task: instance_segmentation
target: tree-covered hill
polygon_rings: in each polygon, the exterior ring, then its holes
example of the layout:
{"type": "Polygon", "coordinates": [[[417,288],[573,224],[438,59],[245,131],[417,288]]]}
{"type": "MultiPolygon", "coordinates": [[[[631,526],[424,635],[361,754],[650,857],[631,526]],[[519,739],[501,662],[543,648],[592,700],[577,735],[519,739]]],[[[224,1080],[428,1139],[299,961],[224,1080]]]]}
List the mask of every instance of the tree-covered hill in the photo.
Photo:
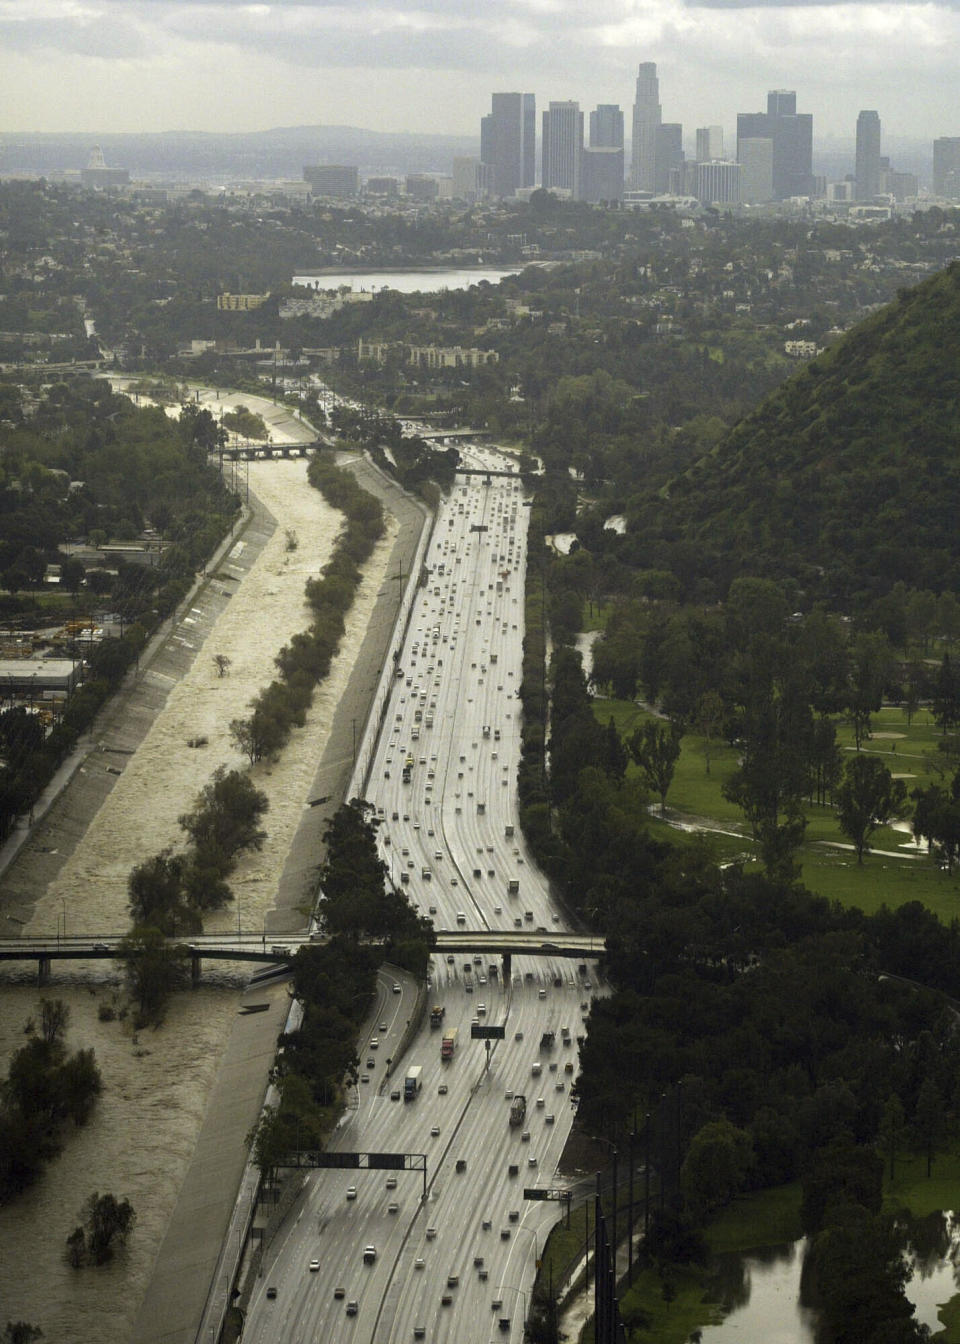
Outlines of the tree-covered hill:
{"type": "Polygon", "coordinates": [[[711,577],[721,597],[732,579],[743,573],[796,579],[805,594],[853,606],[886,592],[894,583],[936,591],[960,588],[960,363],[960,263],[955,262],[862,323],[777,390],[728,434],[715,451],[670,485],[664,496],[633,501],[640,562],[674,569],[691,584],[711,577]]]}

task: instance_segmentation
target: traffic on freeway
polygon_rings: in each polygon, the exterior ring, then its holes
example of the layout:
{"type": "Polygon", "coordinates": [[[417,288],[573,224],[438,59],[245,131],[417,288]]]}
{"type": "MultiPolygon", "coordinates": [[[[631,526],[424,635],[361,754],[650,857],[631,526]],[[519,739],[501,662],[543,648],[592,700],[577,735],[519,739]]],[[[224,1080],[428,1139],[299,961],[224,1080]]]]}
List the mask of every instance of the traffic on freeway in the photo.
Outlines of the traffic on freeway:
{"type": "MultiPolygon", "coordinates": [[[[405,978],[381,972],[376,1009],[360,1047],[361,1076],[353,1103],[330,1146],[345,1151],[412,1154],[405,1170],[323,1170],[309,1173],[302,1196],[264,1251],[263,1270],[247,1314],[243,1338],[256,1341],[453,1341],[520,1340],[542,1244],[561,1207],[524,1199],[524,1187],[558,1187],[556,1168],[573,1120],[570,1092],[577,1072],[577,1045],[596,980],[593,963],[558,956],[512,957],[508,973],[500,955],[437,952],[429,970],[427,1017],[400,1058],[398,1052],[414,1008],[414,988],[405,978]],[[470,1038],[472,1025],[503,1026],[503,1039],[488,1042],[470,1038]]],[[[378,842],[391,881],[440,930],[523,930],[539,936],[543,947],[565,924],[520,834],[516,795],[528,510],[519,478],[459,478],[437,514],[424,571],[397,666],[389,710],[373,757],[366,797],[376,809],[378,842]]],[[[510,461],[492,449],[470,449],[469,466],[501,468],[510,461]]]]}

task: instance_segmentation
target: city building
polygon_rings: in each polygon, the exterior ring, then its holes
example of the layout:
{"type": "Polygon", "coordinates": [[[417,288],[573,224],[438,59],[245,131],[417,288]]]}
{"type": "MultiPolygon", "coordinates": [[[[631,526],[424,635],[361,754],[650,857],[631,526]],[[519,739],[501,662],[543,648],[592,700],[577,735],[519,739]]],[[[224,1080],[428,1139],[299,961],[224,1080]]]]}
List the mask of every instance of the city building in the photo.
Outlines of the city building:
{"type": "Polygon", "coordinates": [[[589,143],[592,148],[618,148],[622,151],[624,147],[624,117],[619,105],[599,105],[589,116],[589,143]]]}
{"type": "Polygon", "coordinates": [[[767,113],[740,113],[737,119],[737,160],[741,158],[740,143],[747,139],[771,139],[773,146],[773,167],[772,174],[774,199],[811,195],[815,189],[812,171],[812,115],[796,113],[796,95],[794,91],[776,90],[768,92],[767,113]]]}
{"type": "Polygon", "coordinates": [[[556,188],[568,193],[574,199],[579,199],[581,194],[581,162],[583,150],[584,118],[577,101],[551,102],[543,114],[541,151],[542,155],[542,186],[547,189],[556,188]]]}
{"type": "Polygon", "coordinates": [[[436,177],[426,174],[415,173],[406,175],[405,180],[405,194],[411,199],[424,202],[436,200],[439,194],[439,184],[436,177]]]}
{"type": "Polygon", "coordinates": [[[129,170],[121,168],[111,168],[106,165],[101,147],[96,145],[91,152],[88,165],[80,171],[81,184],[84,188],[94,190],[106,190],[129,185],[129,170]]]}
{"type": "Polygon", "coordinates": [[[738,160],[741,166],[741,202],[745,204],[763,204],[773,200],[773,141],[768,138],[746,138],[738,141],[738,160]]]}
{"type": "Polygon", "coordinates": [[[264,304],[269,297],[268,293],[260,294],[253,293],[243,294],[234,294],[225,292],[218,295],[217,304],[218,310],[225,311],[249,311],[257,309],[264,304]]]}
{"type": "Polygon", "coordinates": [[[704,204],[734,205],[740,203],[741,195],[740,188],[741,164],[730,161],[716,161],[697,164],[697,199],[704,204]]]}
{"type": "Polygon", "coordinates": [[[861,201],[871,201],[880,193],[881,139],[881,125],[878,111],[864,110],[858,114],[856,133],[856,153],[855,166],[856,200],[861,201]]]}
{"type": "Polygon", "coordinates": [[[490,167],[492,174],[492,194],[498,197],[513,196],[518,189],[534,186],[536,163],[535,142],[536,132],[535,95],[515,92],[500,92],[491,95],[491,112],[481,119],[481,161],[490,167]]]}
{"type": "Polygon", "coordinates": [[[587,202],[613,201],[622,199],[624,184],[624,117],[619,105],[599,105],[589,116],[589,147],[584,149],[581,164],[581,196],[587,202]]]}
{"type": "Polygon", "coordinates": [[[701,162],[723,159],[723,132],[722,127],[714,125],[696,129],[696,161],[701,162]]]}
{"type": "Polygon", "coordinates": [[[309,184],[313,194],[319,196],[339,197],[357,195],[359,188],[359,172],[356,166],[324,164],[303,167],[303,179],[309,184]]]}
{"type": "Polygon", "coordinates": [[[655,138],[655,169],[654,178],[656,194],[664,194],[670,192],[671,174],[679,170],[684,160],[684,153],[682,143],[682,125],[678,123],[662,123],[656,127],[655,138]]]}
{"type": "Polygon", "coordinates": [[[656,128],[661,124],[661,111],[656,63],[644,62],[639,65],[633,111],[632,144],[631,187],[635,190],[655,192],[655,180],[656,128]]]}
{"type": "Polygon", "coordinates": [[[452,184],[453,196],[472,203],[486,198],[491,195],[493,175],[491,166],[477,157],[455,157],[453,161],[452,184]]]}
{"type": "Polygon", "coordinates": [[[591,203],[619,201],[622,197],[624,189],[624,157],[623,148],[592,145],[583,149],[581,163],[581,199],[591,203]]]}
{"type": "Polygon", "coordinates": [[[933,190],[935,195],[948,199],[960,199],[960,137],[940,137],[933,142],[933,190]]]}
{"type": "Polygon", "coordinates": [[[397,177],[375,176],[367,179],[364,185],[364,194],[371,196],[396,196],[399,191],[399,183],[397,177]]]}

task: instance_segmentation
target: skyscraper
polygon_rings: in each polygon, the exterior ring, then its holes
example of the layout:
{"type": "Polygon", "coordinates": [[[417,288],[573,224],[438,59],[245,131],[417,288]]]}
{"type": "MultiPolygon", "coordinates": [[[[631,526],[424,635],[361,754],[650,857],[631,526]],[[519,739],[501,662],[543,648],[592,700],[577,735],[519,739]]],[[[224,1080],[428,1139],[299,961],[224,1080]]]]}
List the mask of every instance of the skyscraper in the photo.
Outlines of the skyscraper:
{"type": "Polygon", "coordinates": [[[613,201],[622,199],[624,184],[624,117],[619,105],[599,105],[589,116],[590,146],[583,151],[581,162],[581,197],[588,202],[613,201]]]}
{"type": "Polygon", "coordinates": [[[596,109],[589,114],[589,143],[592,148],[618,148],[622,150],[624,146],[624,117],[619,105],[598,105],[596,109]]]}
{"type": "Polygon", "coordinates": [[[655,192],[655,181],[656,128],[661,124],[661,107],[659,101],[659,88],[655,62],[646,62],[639,65],[633,114],[631,184],[634,189],[655,192]]]}
{"type": "Polygon", "coordinates": [[[812,194],[814,186],[812,172],[812,115],[796,113],[796,96],[793,91],[777,90],[768,93],[767,113],[740,113],[737,120],[737,157],[740,162],[740,145],[743,140],[768,139],[773,142],[773,192],[775,198],[782,199],[792,196],[812,194]]]}
{"type": "Polygon", "coordinates": [[[745,204],[761,204],[773,200],[773,141],[768,138],[744,138],[738,142],[738,161],[741,165],[740,194],[741,202],[745,204]]]}
{"type": "Polygon", "coordinates": [[[577,102],[550,102],[547,112],[543,112],[542,137],[542,184],[544,188],[560,188],[568,191],[575,200],[581,196],[581,163],[583,147],[583,115],[577,102]]]}
{"type": "Polygon", "coordinates": [[[512,195],[521,187],[532,186],[535,180],[535,95],[507,92],[492,94],[491,113],[481,119],[481,160],[491,168],[493,182],[492,191],[495,196],[504,197],[512,195]]]}
{"type": "Polygon", "coordinates": [[[880,171],[881,125],[879,115],[876,111],[864,110],[858,114],[856,137],[856,156],[855,165],[856,199],[860,201],[870,201],[880,193],[880,171]]]}
{"type": "Polygon", "coordinates": [[[714,125],[696,129],[696,158],[698,162],[703,162],[723,159],[723,131],[721,126],[714,125]]]}
{"type": "Polygon", "coordinates": [[[655,143],[655,190],[658,195],[669,192],[672,172],[679,169],[685,159],[682,144],[682,125],[678,123],[662,123],[656,128],[655,143]]]}
{"type": "Polygon", "coordinates": [[[933,188],[935,195],[948,199],[960,199],[960,137],[940,137],[933,142],[933,188]]]}

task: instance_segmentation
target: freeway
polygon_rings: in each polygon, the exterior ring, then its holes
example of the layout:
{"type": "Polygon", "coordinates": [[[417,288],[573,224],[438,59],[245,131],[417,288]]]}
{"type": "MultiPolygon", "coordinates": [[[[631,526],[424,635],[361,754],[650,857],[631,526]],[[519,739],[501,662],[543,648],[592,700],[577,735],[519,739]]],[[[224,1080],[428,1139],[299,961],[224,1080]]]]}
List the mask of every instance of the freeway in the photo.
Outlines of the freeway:
{"type": "MultiPolygon", "coordinates": [[[[332,1145],[339,1150],[425,1154],[427,1197],[420,1171],[386,1171],[325,1170],[308,1173],[301,1198],[265,1253],[263,1272],[246,1314],[245,1341],[396,1341],[414,1338],[448,1342],[521,1339],[539,1250],[558,1210],[522,1197],[524,1185],[558,1186],[556,1168],[573,1119],[569,1090],[576,1077],[576,1037],[583,1033],[595,971],[584,962],[590,939],[575,948],[520,832],[516,803],[527,517],[519,480],[494,475],[482,482],[460,478],[439,510],[383,730],[373,753],[365,795],[377,810],[379,846],[392,882],[445,933],[431,965],[428,995],[443,1012],[443,1030],[459,1029],[454,1058],[440,1061],[440,1032],[424,1024],[401,1060],[392,1059],[404,1030],[389,1014],[404,985],[382,982],[355,1100],[332,1145]],[[504,1039],[490,1044],[469,1038],[473,1022],[504,1026],[504,1039]],[[422,1088],[411,1101],[402,1100],[404,1072],[420,1065],[422,1088]],[[509,1124],[514,1095],[527,1099],[523,1123],[509,1124]],[[512,951],[509,975],[501,956],[512,951]]],[[[497,470],[506,460],[492,448],[465,449],[469,468],[497,470]]]]}

